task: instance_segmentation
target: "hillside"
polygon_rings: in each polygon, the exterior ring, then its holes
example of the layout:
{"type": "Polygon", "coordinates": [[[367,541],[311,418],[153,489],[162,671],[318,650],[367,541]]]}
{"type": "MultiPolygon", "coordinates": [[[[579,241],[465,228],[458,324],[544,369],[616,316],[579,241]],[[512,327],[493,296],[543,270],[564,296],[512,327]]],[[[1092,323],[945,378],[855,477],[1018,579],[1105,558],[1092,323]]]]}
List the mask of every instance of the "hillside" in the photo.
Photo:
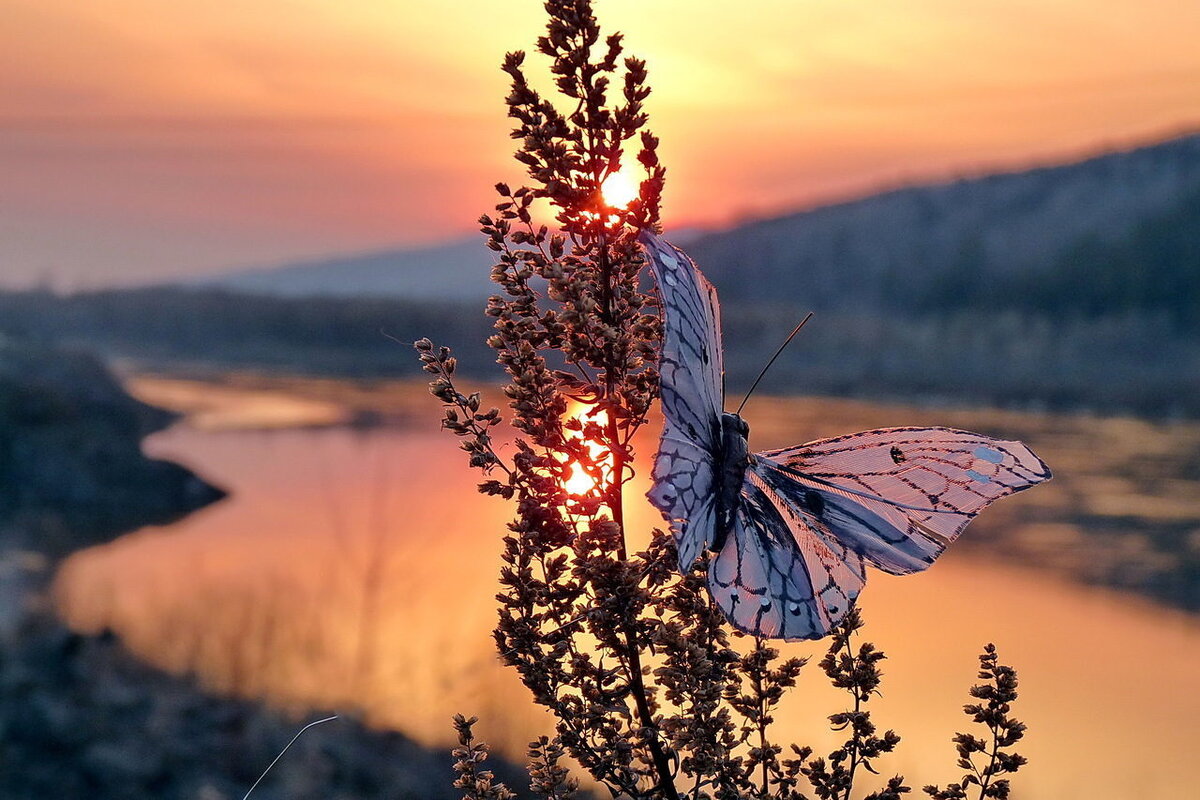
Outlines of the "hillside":
{"type": "MultiPolygon", "coordinates": [[[[1073,163],[907,188],[709,233],[690,229],[667,233],[669,239],[687,247],[721,291],[724,303],[763,302],[819,311],[886,312],[907,316],[983,306],[1093,316],[1168,305],[1177,319],[1182,307],[1200,307],[1195,278],[1199,273],[1200,133],[1135,149],[1109,153],[1073,163]],[[1159,245],[1164,230],[1174,242],[1171,248],[1159,245]]],[[[434,247],[389,250],[230,273],[197,280],[191,286],[281,297],[389,297],[442,302],[477,302],[488,296],[491,255],[475,236],[434,247]]]]}
{"type": "MultiPolygon", "coordinates": [[[[1200,135],[1192,135],[1129,151],[1111,153],[1076,163],[899,190],[855,201],[753,223],[698,239],[689,249],[722,292],[724,301],[784,302],[818,310],[886,310],[906,316],[923,312],[942,312],[1003,294],[1005,307],[1021,309],[1031,291],[1041,295],[1033,305],[1051,313],[1074,309],[1085,300],[1094,315],[1127,310],[1129,291],[1143,294],[1141,305],[1157,305],[1153,290],[1143,288],[1161,278],[1159,271],[1190,276],[1200,272],[1197,217],[1185,211],[1200,202],[1200,135]],[[1190,249],[1180,246],[1177,259],[1162,258],[1153,272],[1130,262],[1145,256],[1146,231],[1178,224],[1172,235],[1191,242],[1190,249]],[[1088,286],[1094,271],[1109,274],[1103,294],[1088,286]]],[[[1194,305],[1200,305],[1194,280],[1185,289],[1194,305]]]]}
{"type": "MultiPolygon", "coordinates": [[[[285,298],[313,297],[394,298],[440,302],[460,302],[483,303],[493,290],[489,275],[493,259],[481,236],[474,235],[438,245],[418,248],[399,248],[346,256],[338,256],[270,267],[237,270],[188,282],[185,286],[285,298]]],[[[700,232],[691,228],[671,231],[672,240],[683,244],[696,238],[700,232]]]]}
{"type": "Polygon", "coordinates": [[[421,300],[462,301],[486,298],[490,290],[489,272],[493,255],[483,246],[481,237],[469,237],[433,247],[388,250],[342,257],[334,257],[272,267],[237,271],[195,281],[192,285],[204,288],[220,288],[232,291],[283,297],[328,296],[353,297],[387,296],[421,300]]]}

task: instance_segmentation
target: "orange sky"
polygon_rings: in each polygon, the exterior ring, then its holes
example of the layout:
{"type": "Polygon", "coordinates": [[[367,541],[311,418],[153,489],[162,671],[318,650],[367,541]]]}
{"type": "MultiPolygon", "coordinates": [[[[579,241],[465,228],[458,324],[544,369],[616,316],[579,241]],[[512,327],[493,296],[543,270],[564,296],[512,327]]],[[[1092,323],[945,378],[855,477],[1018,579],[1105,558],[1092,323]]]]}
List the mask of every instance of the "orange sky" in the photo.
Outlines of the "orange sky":
{"type": "MultiPolygon", "coordinates": [[[[530,46],[543,25],[540,1],[244,0],[235,4],[196,0],[0,0],[0,283],[25,283],[47,275],[71,287],[164,277],[306,256],[437,240],[464,233],[491,201],[490,184],[517,177],[502,102],[506,82],[496,66],[505,50],[530,46]]],[[[668,170],[667,221],[716,224],[896,184],[1054,159],[1179,132],[1200,124],[1200,4],[1193,0],[741,0],[597,0],[604,27],[625,31],[630,51],[648,59],[654,93],[649,106],[668,170]]]]}

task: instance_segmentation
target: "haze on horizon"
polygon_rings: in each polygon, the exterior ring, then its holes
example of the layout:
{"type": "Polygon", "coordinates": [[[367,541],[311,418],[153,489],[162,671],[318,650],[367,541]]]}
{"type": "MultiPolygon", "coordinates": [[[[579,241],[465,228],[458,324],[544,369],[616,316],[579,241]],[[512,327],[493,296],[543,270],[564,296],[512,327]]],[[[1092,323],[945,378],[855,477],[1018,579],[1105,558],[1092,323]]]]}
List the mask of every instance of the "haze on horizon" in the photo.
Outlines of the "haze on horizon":
{"type": "MultiPolygon", "coordinates": [[[[495,180],[520,180],[502,104],[507,84],[497,65],[506,49],[529,49],[544,25],[541,3],[255,0],[229,5],[183,0],[112,0],[108,2],[0,0],[0,175],[0,286],[45,281],[74,288],[170,278],[317,255],[432,242],[469,232],[477,215],[490,207],[495,180]]],[[[868,0],[759,0],[738,4],[708,0],[598,0],[597,12],[606,31],[625,31],[627,52],[647,58],[654,93],[648,105],[668,171],[665,217],[669,225],[719,224],[903,183],[1067,158],[1182,132],[1200,121],[1200,4],[1169,0],[1065,0],[1052,4],[1000,0],[986,5],[947,0],[884,4],[868,0]]]]}

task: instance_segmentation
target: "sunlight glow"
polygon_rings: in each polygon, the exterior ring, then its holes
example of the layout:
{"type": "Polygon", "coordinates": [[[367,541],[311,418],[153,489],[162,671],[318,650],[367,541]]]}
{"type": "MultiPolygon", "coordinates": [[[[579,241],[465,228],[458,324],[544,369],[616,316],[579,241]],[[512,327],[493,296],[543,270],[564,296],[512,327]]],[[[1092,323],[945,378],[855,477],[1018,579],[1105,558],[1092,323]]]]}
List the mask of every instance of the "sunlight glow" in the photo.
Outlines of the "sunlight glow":
{"type": "MultiPolygon", "coordinates": [[[[583,497],[596,488],[596,483],[594,479],[584,471],[581,465],[576,463],[571,466],[571,474],[564,483],[564,488],[568,493],[574,497],[583,497]]],[[[598,445],[595,445],[596,450],[600,449],[598,445]]],[[[592,449],[593,445],[589,445],[589,449],[592,449]]]]}
{"type": "Polygon", "coordinates": [[[624,169],[612,174],[604,180],[601,186],[601,190],[605,203],[612,208],[626,208],[632,201],[638,197],[640,187],[624,169]]]}
{"type": "MultiPolygon", "coordinates": [[[[478,3],[382,3],[377,0],[249,0],[229,15],[226,4],[143,0],[0,0],[8,30],[29,32],[7,37],[0,76],[0,170],[5,187],[0,283],[38,284],[51,272],[67,285],[157,282],[210,273],[237,264],[272,263],[393,246],[419,246],[461,235],[494,199],[488,187],[514,169],[510,144],[494,112],[505,91],[494,66],[504,50],[529,45],[546,22],[542,3],[509,4],[500,16],[478,3]]],[[[902,6],[859,0],[760,3],[753,12],[716,0],[679,3],[608,0],[597,8],[605,34],[625,31],[628,56],[649,57],[651,127],[670,172],[662,210],[668,227],[729,225],[906,184],[1065,160],[1191,130],[1197,122],[1197,4],[1170,0],[1001,0],[979,3],[915,0],[902,6]]],[[[543,64],[530,64],[528,78],[549,99],[555,87],[543,64]]],[[[609,204],[619,210],[633,195],[604,188],[609,204]]],[[[640,165],[630,157],[624,167],[636,185],[640,165]]]]}
{"type": "MultiPolygon", "coordinates": [[[[564,482],[563,487],[572,497],[579,498],[583,497],[597,488],[597,484],[594,478],[578,463],[571,463],[570,468],[570,474],[564,482]]],[[[603,424],[602,412],[594,406],[582,403],[573,403],[571,409],[568,413],[568,419],[575,419],[585,423],[590,422],[597,422],[603,424]]],[[[588,439],[586,445],[589,455],[594,459],[600,459],[606,452],[603,444],[588,439]]]]}

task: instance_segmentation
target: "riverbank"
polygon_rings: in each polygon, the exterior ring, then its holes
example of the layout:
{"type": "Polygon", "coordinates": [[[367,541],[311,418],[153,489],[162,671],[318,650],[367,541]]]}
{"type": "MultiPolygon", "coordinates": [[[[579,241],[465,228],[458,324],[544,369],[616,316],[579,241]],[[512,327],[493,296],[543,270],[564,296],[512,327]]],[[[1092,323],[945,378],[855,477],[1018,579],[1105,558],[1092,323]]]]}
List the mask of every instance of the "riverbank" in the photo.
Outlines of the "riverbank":
{"type": "MultiPolygon", "coordinates": [[[[166,525],[224,497],[224,493],[178,463],[145,456],[141,440],[172,425],[186,409],[167,409],[131,396],[97,359],[85,353],[0,340],[0,796],[10,800],[85,798],[89,800],[230,800],[241,797],[306,721],[326,714],[297,709],[289,713],[256,702],[210,693],[189,676],[174,676],[141,662],[109,629],[85,635],[67,630],[55,614],[47,590],[62,557],[138,528],[166,525]]],[[[400,733],[371,729],[360,720],[345,716],[304,736],[255,792],[256,800],[322,800],[333,798],[454,798],[450,752],[422,747],[400,733]]]]}
{"type": "Polygon", "coordinates": [[[97,358],[85,352],[40,346],[0,339],[0,547],[32,549],[54,557],[108,538],[121,531],[149,524],[164,524],[220,499],[224,493],[187,469],[171,462],[147,457],[141,448],[143,438],[172,424],[178,415],[131,397],[97,358]]]}

